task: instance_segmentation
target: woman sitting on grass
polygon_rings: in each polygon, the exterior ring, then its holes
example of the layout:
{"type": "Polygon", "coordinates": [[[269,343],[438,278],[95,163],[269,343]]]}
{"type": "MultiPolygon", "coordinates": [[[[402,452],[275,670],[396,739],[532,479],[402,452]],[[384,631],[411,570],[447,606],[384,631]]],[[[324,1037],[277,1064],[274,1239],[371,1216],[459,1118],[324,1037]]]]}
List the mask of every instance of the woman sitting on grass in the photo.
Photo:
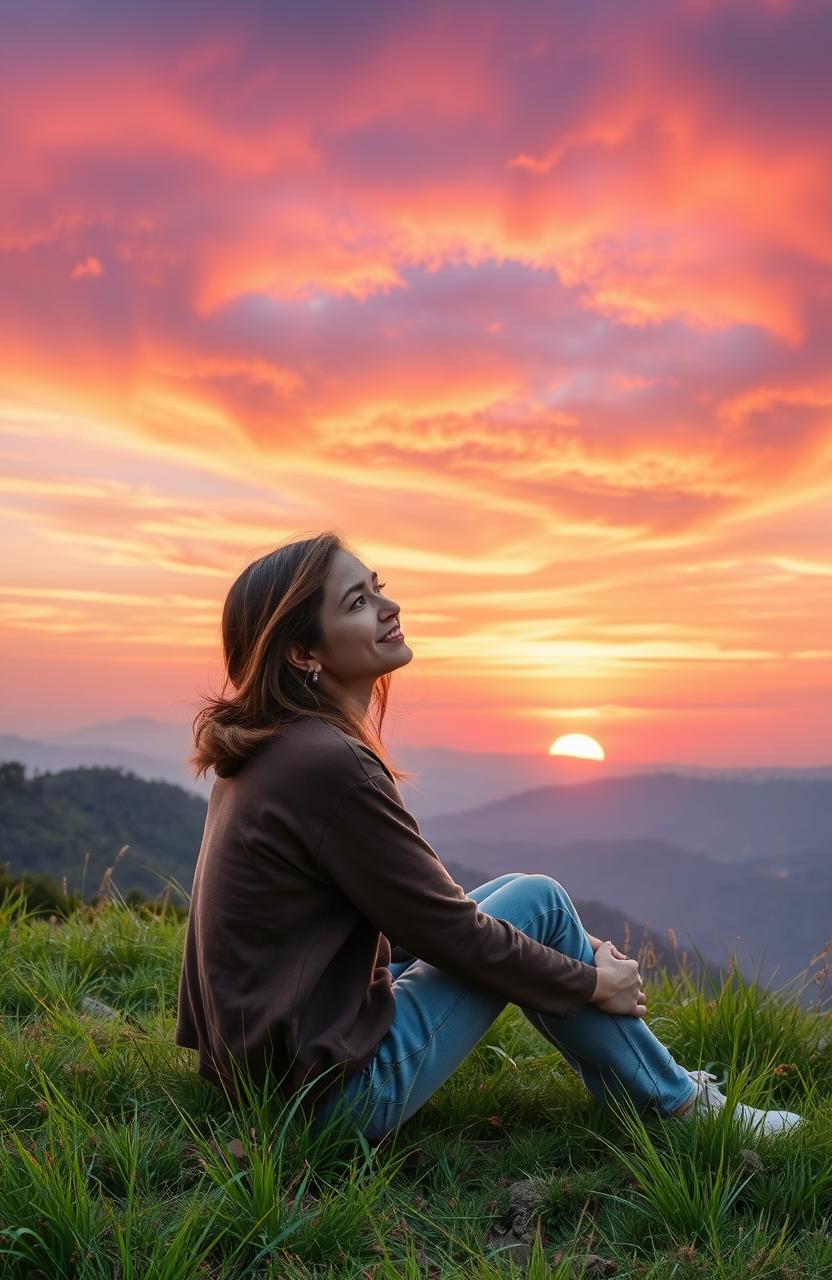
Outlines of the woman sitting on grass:
{"type": "MultiPolygon", "coordinates": [[[[724,1106],[726,1100],[706,1072],[683,1069],[649,1029],[638,963],[585,931],[566,890],[548,875],[509,872],[467,893],[452,879],[401,798],[396,782],[409,776],[393,767],[380,739],[391,674],[414,656],[400,630],[399,605],[335,533],[284,544],[247,567],[230,588],[221,619],[227,679],[221,695],[210,698],[194,720],[196,776],[216,770],[194,879],[180,983],[175,1043],[198,1050],[200,1074],[235,1097],[241,1071],[258,1088],[271,1081],[323,1123],[338,1109],[372,1142],[396,1129],[419,1109],[471,1052],[510,1000],[559,1051],[599,1101],[620,1093],[669,1117],[724,1106]]],[[[800,1122],[796,1114],[738,1106],[738,1114],[759,1133],[779,1132],[800,1122]]]]}

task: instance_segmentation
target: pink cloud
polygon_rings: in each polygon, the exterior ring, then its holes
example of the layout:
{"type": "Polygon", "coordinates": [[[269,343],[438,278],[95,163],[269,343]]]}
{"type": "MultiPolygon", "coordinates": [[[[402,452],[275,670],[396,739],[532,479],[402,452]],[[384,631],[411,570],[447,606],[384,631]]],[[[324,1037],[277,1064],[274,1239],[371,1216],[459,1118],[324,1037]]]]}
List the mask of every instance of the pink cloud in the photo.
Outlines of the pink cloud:
{"type": "Polygon", "coordinates": [[[103,267],[99,259],[89,256],[82,262],[78,262],[71,272],[71,279],[77,279],[88,277],[100,277],[103,273],[103,267]]]}

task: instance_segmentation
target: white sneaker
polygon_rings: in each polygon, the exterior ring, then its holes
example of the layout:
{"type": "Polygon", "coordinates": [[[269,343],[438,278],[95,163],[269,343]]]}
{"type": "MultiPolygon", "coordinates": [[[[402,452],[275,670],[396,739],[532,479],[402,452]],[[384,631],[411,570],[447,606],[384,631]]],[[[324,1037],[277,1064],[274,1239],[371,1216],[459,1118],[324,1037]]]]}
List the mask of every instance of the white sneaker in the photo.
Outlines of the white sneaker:
{"type": "MultiPolygon", "coordinates": [[[[734,1115],[742,1123],[750,1126],[752,1133],[758,1136],[788,1131],[802,1123],[802,1117],[792,1112],[773,1110],[767,1111],[751,1107],[741,1103],[736,1105],[734,1115]]],[[[697,1087],[697,1093],[689,1110],[683,1113],[682,1119],[696,1112],[718,1111],[724,1107],[727,1100],[714,1083],[716,1076],[703,1070],[687,1071],[697,1087]]]]}

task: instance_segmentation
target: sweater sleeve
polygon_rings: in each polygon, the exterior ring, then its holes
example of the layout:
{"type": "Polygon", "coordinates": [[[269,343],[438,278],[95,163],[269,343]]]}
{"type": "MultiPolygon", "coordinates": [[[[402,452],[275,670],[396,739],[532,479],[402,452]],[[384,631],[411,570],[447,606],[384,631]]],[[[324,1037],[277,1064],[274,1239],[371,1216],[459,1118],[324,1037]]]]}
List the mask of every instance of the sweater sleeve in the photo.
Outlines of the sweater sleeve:
{"type": "Polygon", "coordinates": [[[342,796],[324,832],[317,853],[318,865],[367,919],[409,953],[467,983],[491,990],[508,1000],[546,1014],[562,1016],[586,1006],[595,990],[597,969],[532,938],[507,921],[482,912],[451,877],[386,774],[378,774],[354,785],[342,796]]]}

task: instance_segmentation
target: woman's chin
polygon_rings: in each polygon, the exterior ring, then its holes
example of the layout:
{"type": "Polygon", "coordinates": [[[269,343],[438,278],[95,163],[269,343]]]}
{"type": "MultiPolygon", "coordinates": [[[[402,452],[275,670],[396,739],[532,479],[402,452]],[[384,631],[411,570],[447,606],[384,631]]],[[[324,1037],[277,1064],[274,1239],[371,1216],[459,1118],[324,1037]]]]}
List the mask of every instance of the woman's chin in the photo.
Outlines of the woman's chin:
{"type": "Polygon", "coordinates": [[[391,671],[396,669],[404,665],[411,660],[413,656],[413,652],[409,645],[404,641],[400,641],[395,646],[391,645],[392,653],[387,656],[387,668],[391,671]]]}

